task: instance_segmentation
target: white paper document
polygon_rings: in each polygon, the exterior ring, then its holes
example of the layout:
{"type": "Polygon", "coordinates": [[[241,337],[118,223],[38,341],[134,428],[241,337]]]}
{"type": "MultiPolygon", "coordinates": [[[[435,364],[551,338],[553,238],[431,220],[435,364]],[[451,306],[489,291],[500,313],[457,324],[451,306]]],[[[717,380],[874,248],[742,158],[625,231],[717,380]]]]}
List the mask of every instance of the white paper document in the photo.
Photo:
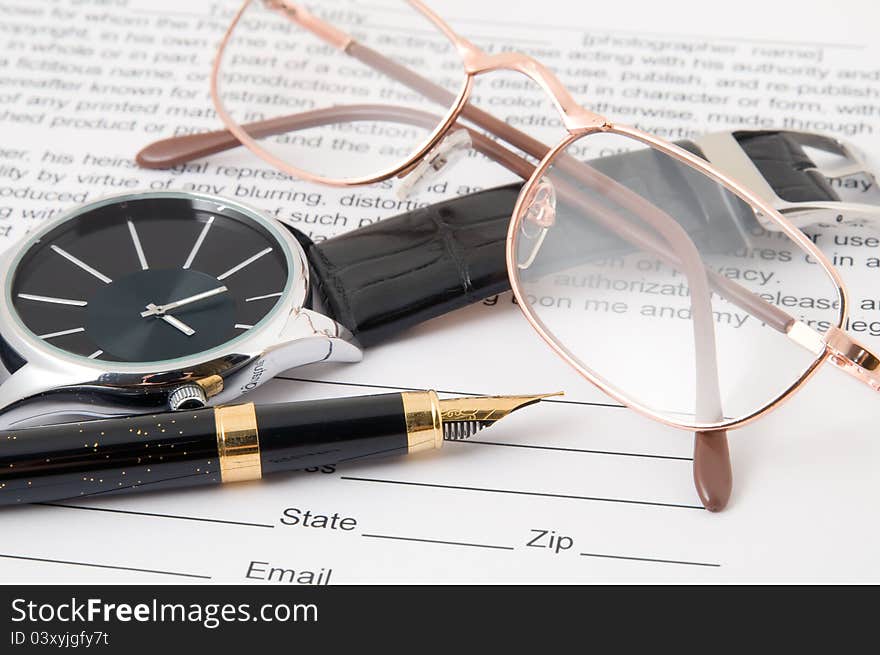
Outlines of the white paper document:
{"type": "MultiPolygon", "coordinates": [[[[0,508],[0,584],[205,582],[255,584],[456,583],[649,583],[880,582],[877,473],[880,469],[880,397],[828,364],[780,410],[730,434],[735,489],[729,508],[718,515],[703,510],[692,481],[693,434],[653,423],[602,394],[555,356],[533,331],[508,292],[422,325],[367,351],[360,364],[314,365],[286,372],[250,396],[255,403],[424,389],[449,395],[566,393],[523,410],[467,441],[446,443],[440,451],[268,477],[260,482],[0,508]]],[[[367,187],[333,188],[289,178],[242,147],[163,172],[136,167],[134,153],[155,139],[221,128],[209,96],[210,61],[238,2],[130,0],[0,0],[0,242],[5,249],[48,220],[90,199],[137,190],[190,190],[226,196],[262,209],[319,240],[443,199],[516,180],[485,157],[467,156],[401,199],[398,179],[367,187]]],[[[713,3],[631,3],[616,17],[594,3],[468,3],[458,1],[430,3],[455,29],[489,51],[521,50],[550,66],[585,107],[675,141],[719,130],[779,128],[825,132],[851,141],[880,162],[880,54],[873,33],[880,11],[873,3],[740,3],[726,10],[713,3]]],[[[880,225],[808,229],[820,249],[834,259],[851,291],[850,331],[871,348],[880,349],[880,225]]],[[[550,144],[562,135],[553,107],[517,73],[492,73],[473,90],[480,106],[550,144]]],[[[395,1],[329,3],[341,27],[354,30],[362,12],[394,19],[395,1]]],[[[854,200],[876,201],[876,189],[867,177],[839,191],[854,200]]],[[[344,83],[344,71],[328,71],[324,84],[344,83]]],[[[745,383],[760,387],[766,373],[756,368],[745,383]]],[[[772,264],[750,262],[755,275],[772,273],[772,264]]],[[[308,107],[307,89],[294,98],[308,107]]]]}

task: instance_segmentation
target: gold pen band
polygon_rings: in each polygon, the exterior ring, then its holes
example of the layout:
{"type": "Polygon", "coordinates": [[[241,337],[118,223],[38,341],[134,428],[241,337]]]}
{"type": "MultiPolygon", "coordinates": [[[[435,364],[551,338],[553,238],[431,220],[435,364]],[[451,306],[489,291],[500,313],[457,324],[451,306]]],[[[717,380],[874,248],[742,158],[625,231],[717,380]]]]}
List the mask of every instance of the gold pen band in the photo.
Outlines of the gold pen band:
{"type": "Polygon", "coordinates": [[[411,453],[440,448],[443,443],[443,435],[440,400],[434,391],[422,391],[420,392],[401,392],[405,416],[407,435],[408,452],[411,453]]]}
{"type": "Polygon", "coordinates": [[[220,407],[214,410],[218,454],[221,472],[222,483],[260,479],[262,475],[260,454],[259,436],[254,403],[220,407]]]}

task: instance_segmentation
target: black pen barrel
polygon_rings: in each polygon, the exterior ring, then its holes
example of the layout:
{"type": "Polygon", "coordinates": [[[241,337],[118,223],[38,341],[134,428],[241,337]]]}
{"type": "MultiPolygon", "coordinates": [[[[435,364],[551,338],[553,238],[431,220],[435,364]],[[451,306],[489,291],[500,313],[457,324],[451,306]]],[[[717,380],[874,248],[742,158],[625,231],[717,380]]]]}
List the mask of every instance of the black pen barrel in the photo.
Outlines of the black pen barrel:
{"type": "Polygon", "coordinates": [[[168,414],[135,416],[30,428],[0,433],[0,505],[20,504],[81,497],[97,497],[136,490],[155,490],[217,483],[221,483],[214,410],[209,408],[168,414]]]}
{"type": "Polygon", "coordinates": [[[400,393],[256,406],[252,403],[153,415],[144,415],[31,428],[0,433],[0,506],[74,498],[103,496],[139,490],[153,490],[260,479],[263,475],[380,456],[390,456],[439,447],[442,442],[440,406],[435,392],[406,392],[400,393]]]}
{"type": "Polygon", "coordinates": [[[260,456],[263,474],[300,469],[373,457],[409,453],[407,422],[402,393],[387,394],[256,406],[256,415],[259,432],[260,456]]]}

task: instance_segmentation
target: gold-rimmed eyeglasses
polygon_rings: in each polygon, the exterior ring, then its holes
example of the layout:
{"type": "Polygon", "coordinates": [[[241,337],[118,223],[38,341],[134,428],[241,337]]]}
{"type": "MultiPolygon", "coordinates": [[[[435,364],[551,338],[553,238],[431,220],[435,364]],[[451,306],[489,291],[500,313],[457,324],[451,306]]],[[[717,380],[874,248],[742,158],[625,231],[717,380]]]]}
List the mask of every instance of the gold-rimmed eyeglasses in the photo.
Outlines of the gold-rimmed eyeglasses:
{"type": "Polygon", "coordinates": [[[725,506],[732,487],[726,431],[755,421],[797,391],[826,359],[876,388],[880,387],[878,359],[841,330],[847,315],[846,291],[838,273],[818,248],[762,197],[710,165],[697,153],[594,113],[577,102],[552,71],[530,56],[514,52],[488,53],[460,35],[422,1],[400,1],[381,23],[370,23],[368,10],[346,17],[350,4],[321,6],[322,17],[289,0],[247,0],[234,16],[214,62],[211,94],[227,130],[164,140],[142,151],[139,160],[145,166],[170,166],[243,144],[264,160],[296,178],[336,186],[357,186],[412,174],[449,151],[450,136],[465,134],[463,142],[525,179],[508,228],[506,259],[512,290],[529,323],[558,355],[604,392],[658,422],[697,433],[693,472],[704,506],[717,511],[725,506]],[[515,128],[471,102],[476,77],[495,71],[515,71],[535,82],[551,100],[565,133],[552,147],[515,128]],[[351,35],[332,22],[333,15],[356,23],[351,35]]]}

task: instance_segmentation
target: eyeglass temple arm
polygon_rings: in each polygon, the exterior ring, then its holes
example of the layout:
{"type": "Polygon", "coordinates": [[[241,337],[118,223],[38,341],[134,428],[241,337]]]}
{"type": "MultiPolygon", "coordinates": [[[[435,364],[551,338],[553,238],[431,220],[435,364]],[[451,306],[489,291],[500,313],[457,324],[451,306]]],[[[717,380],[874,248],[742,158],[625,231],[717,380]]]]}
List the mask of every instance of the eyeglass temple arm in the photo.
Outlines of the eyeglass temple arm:
{"type": "MultiPolygon", "coordinates": [[[[437,120],[433,115],[409,108],[383,105],[347,105],[314,110],[250,123],[244,126],[245,130],[255,138],[342,122],[361,120],[377,120],[409,124],[425,127],[433,126],[437,120]]],[[[242,145],[227,129],[157,140],[144,148],[136,155],[137,163],[144,168],[159,169],[168,168],[242,145]]],[[[796,320],[783,310],[765,301],[751,291],[711,270],[706,270],[714,290],[780,332],[786,332],[796,320]]],[[[497,162],[521,178],[528,179],[534,171],[534,165],[498,143],[469,128],[457,126],[468,131],[475,150],[497,162]]],[[[621,235],[627,240],[655,254],[672,267],[681,268],[677,256],[648,233],[628,223],[627,219],[613,212],[607,216],[606,227],[614,231],[625,230],[621,235]]],[[[612,180],[582,162],[575,162],[584,182],[592,186],[611,184],[612,180]]],[[[560,193],[568,200],[595,215],[598,210],[594,204],[583,205],[584,199],[575,189],[560,183],[560,193]]],[[[619,191],[629,196],[637,195],[622,186],[619,191]]]]}
{"type": "MultiPolygon", "coordinates": [[[[360,121],[377,121],[407,124],[430,129],[436,125],[436,117],[429,113],[400,106],[361,104],[328,107],[249,123],[242,127],[251,136],[258,139],[282,133],[341,123],[360,121]]],[[[139,166],[150,169],[168,169],[194,160],[241,146],[241,142],[228,130],[223,129],[164,139],[150,143],[137,153],[136,160],[139,166]]],[[[462,129],[467,131],[474,149],[500,164],[521,178],[528,179],[534,171],[535,166],[497,142],[470,128],[455,123],[453,129],[462,129]]]]}
{"type": "MultiPolygon", "coordinates": [[[[602,223],[607,229],[644,250],[653,253],[666,264],[685,273],[690,293],[695,357],[696,417],[698,422],[713,423],[723,419],[710,284],[710,271],[704,264],[697,248],[683,227],[668,214],[625,186],[591,167],[568,157],[563,157],[561,167],[578,176],[580,182],[585,182],[602,197],[630,211],[664,239],[671,248],[669,252],[649,234],[616,212],[573,192],[563,180],[559,180],[559,195],[578,205],[583,215],[602,223]]],[[[732,491],[732,474],[726,430],[696,431],[693,470],[695,486],[703,505],[711,511],[720,511],[727,505],[732,491]]]]}

